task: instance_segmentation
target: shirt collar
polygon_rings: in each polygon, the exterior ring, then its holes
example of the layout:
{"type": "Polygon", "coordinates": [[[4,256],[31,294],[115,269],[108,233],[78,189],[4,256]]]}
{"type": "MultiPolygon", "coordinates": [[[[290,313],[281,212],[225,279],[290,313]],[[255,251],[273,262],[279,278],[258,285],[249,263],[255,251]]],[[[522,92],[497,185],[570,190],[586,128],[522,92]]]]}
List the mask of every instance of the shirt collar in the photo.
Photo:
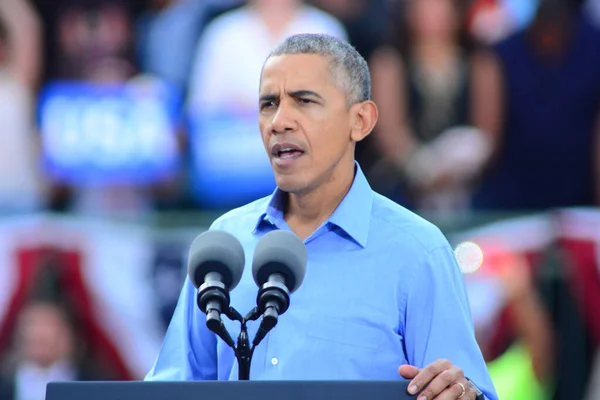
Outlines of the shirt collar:
{"type": "MultiPolygon", "coordinates": [[[[337,208],[327,221],[341,229],[362,247],[366,247],[369,232],[373,199],[373,193],[369,184],[357,161],[355,161],[356,173],[351,188],[337,208]]],[[[285,193],[276,187],[265,210],[261,215],[258,220],[254,229],[255,233],[265,221],[277,226],[281,226],[284,221],[285,193]]]]}

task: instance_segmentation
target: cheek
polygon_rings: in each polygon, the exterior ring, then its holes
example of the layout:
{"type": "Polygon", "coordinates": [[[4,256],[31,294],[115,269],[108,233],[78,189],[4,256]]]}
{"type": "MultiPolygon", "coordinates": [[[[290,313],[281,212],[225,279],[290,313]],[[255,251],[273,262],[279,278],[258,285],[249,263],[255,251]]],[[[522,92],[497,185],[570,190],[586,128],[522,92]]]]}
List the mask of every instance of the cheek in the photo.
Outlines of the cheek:
{"type": "Polygon", "coordinates": [[[259,127],[259,131],[265,150],[268,150],[269,147],[270,135],[263,124],[260,124],[259,127]]]}
{"type": "Polygon", "coordinates": [[[326,164],[330,164],[337,161],[346,150],[349,142],[349,132],[345,131],[340,125],[335,125],[322,120],[321,124],[315,126],[315,129],[310,132],[315,132],[307,139],[309,139],[314,161],[321,165],[326,164]]]}
{"type": "Polygon", "coordinates": [[[261,131],[260,136],[261,134],[261,139],[266,150],[269,146],[269,138],[268,134],[263,133],[262,130],[261,131]]]}

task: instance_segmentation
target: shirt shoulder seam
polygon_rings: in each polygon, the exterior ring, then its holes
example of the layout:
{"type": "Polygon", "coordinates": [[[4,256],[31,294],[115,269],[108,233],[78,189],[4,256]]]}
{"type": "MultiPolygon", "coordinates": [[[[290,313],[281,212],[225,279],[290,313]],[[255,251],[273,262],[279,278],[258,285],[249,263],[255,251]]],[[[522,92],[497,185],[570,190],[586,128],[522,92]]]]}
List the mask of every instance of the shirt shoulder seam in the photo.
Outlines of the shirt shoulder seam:
{"type": "MultiPolygon", "coordinates": [[[[441,248],[445,248],[447,246],[444,244],[440,244],[430,248],[424,242],[424,241],[414,234],[411,231],[408,226],[402,226],[393,223],[379,216],[373,216],[372,214],[372,219],[377,222],[382,222],[386,224],[390,227],[396,230],[406,234],[413,238],[421,247],[424,252],[428,254],[432,252],[441,248]]],[[[436,229],[440,229],[436,227],[436,229]]]]}

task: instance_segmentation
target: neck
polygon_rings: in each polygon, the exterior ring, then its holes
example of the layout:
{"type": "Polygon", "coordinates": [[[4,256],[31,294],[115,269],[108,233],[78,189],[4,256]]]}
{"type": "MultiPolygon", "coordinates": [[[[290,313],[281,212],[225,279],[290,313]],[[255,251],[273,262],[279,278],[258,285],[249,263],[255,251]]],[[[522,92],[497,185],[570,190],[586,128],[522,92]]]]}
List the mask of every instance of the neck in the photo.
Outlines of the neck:
{"type": "Polygon", "coordinates": [[[285,219],[287,223],[294,232],[304,240],[309,236],[324,222],[330,217],[351,188],[355,174],[355,169],[353,161],[350,167],[345,166],[342,170],[323,183],[318,188],[302,193],[288,193],[285,215],[285,219]]]}
{"type": "Polygon", "coordinates": [[[457,50],[455,44],[446,40],[437,40],[435,41],[431,41],[420,43],[416,43],[414,46],[413,57],[421,63],[438,67],[438,66],[447,64],[451,60],[457,57],[457,50]]]}

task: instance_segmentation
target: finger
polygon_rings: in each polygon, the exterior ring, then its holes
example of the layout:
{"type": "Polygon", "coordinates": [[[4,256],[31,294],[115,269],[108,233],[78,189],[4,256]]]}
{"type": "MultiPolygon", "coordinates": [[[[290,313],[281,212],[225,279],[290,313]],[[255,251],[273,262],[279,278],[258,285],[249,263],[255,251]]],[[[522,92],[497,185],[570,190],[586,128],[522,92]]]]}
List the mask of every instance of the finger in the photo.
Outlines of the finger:
{"type": "Polygon", "coordinates": [[[457,388],[461,393],[462,391],[459,385],[453,385],[458,381],[462,378],[462,371],[458,368],[452,367],[443,371],[433,378],[432,380],[424,389],[419,395],[418,400],[431,400],[433,399],[448,388],[450,388],[452,385],[457,386],[457,388]]]}
{"type": "Polygon", "coordinates": [[[444,371],[451,368],[452,364],[447,360],[437,360],[424,368],[414,377],[409,385],[409,393],[414,394],[426,386],[438,375],[444,371]]]}
{"type": "Polygon", "coordinates": [[[460,382],[465,386],[465,391],[464,395],[461,387],[457,382],[451,386],[447,388],[434,399],[437,400],[455,400],[460,398],[462,400],[470,399],[472,396],[470,398],[471,391],[469,385],[464,382],[460,382]]]}
{"type": "Polygon", "coordinates": [[[420,370],[416,367],[409,365],[403,365],[399,367],[398,372],[403,378],[408,379],[412,379],[417,376],[420,370]]]}

